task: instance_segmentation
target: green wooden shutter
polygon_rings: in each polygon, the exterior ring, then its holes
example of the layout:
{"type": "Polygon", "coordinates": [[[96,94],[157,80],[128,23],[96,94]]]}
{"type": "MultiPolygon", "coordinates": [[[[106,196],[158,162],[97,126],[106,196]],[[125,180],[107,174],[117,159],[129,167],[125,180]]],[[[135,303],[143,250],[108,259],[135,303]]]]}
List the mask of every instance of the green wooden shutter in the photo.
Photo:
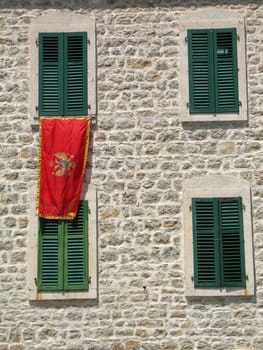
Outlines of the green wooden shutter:
{"type": "Polygon", "coordinates": [[[64,274],[64,290],[75,290],[88,289],[88,205],[87,201],[81,201],[80,204],[77,216],[73,221],[69,221],[65,222],[65,237],[64,274]]]}
{"type": "Polygon", "coordinates": [[[189,77],[189,87],[190,113],[216,113],[239,112],[238,81],[237,48],[237,37],[235,28],[229,28],[227,29],[210,29],[188,30],[188,55],[189,77]]]}
{"type": "Polygon", "coordinates": [[[232,198],[192,198],[193,218],[193,234],[194,256],[194,283],[195,287],[245,287],[246,283],[245,270],[244,245],[243,231],[242,200],[241,196],[232,198]]]}
{"type": "Polygon", "coordinates": [[[189,78],[189,83],[190,113],[207,113],[215,111],[215,101],[214,97],[215,93],[214,89],[213,52],[212,42],[213,40],[213,35],[212,30],[201,29],[199,30],[188,30],[188,56],[189,78]]]}
{"type": "Polygon", "coordinates": [[[39,221],[39,252],[38,257],[39,261],[38,266],[38,290],[42,291],[57,290],[63,290],[63,250],[63,236],[61,230],[61,226],[57,220],[52,220],[40,218],[39,221]]]}
{"type": "Polygon", "coordinates": [[[225,112],[239,112],[238,83],[237,52],[237,40],[236,29],[231,28],[229,29],[217,29],[213,31],[214,52],[215,84],[216,112],[220,113],[225,112]]]}
{"type": "Polygon", "coordinates": [[[246,284],[245,275],[244,248],[243,233],[242,202],[241,197],[234,198],[223,198],[219,199],[220,233],[221,238],[222,270],[222,286],[241,286],[245,287],[246,284]]]}
{"type": "Polygon", "coordinates": [[[64,95],[65,95],[64,106],[64,115],[83,115],[87,114],[87,33],[83,32],[84,33],[64,33],[65,53],[64,73],[65,77],[64,78],[65,82],[64,86],[65,90],[64,95]]]}
{"type": "Polygon", "coordinates": [[[39,33],[39,115],[44,116],[54,116],[87,115],[87,33],[83,32],[81,33],[39,33]]]}
{"type": "Polygon", "coordinates": [[[52,116],[63,115],[63,33],[39,33],[39,115],[44,116],[52,116]]]}
{"type": "Polygon", "coordinates": [[[220,282],[220,262],[218,254],[219,247],[218,240],[218,212],[216,199],[210,198],[192,198],[192,205],[193,227],[194,264],[194,287],[209,287],[218,286],[220,282]]]}

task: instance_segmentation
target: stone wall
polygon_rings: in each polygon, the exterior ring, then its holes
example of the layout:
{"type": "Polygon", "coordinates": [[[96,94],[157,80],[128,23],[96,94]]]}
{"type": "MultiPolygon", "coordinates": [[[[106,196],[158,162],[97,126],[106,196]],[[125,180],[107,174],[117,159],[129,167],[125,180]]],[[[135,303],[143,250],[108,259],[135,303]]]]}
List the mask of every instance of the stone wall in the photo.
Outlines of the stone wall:
{"type": "Polygon", "coordinates": [[[262,48],[263,26],[263,7],[260,1],[219,1],[128,1],[8,1],[2,0],[0,7],[0,209],[0,350],[45,349],[60,350],[99,349],[103,350],[214,349],[263,349],[262,313],[263,295],[263,161],[263,130],[262,115],[263,61],[262,48]],[[99,254],[99,295],[97,304],[91,305],[85,302],[29,302],[27,292],[27,258],[29,211],[29,184],[35,183],[37,177],[38,129],[32,126],[29,112],[29,51],[28,32],[31,19],[56,8],[62,10],[95,17],[97,25],[97,96],[98,106],[97,125],[92,128],[91,153],[91,183],[98,188],[99,230],[98,250],[99,254]],[[184,297],[184,277],[183,262],[185,257],[183,243],[182,188],[184,179],[206,174],[231,175],[246,179],[251,183],[253,210],[254,249],[257,291],[255,298],[208,298],[189,300],[184,297]],[[187,11],[214,6],[218,8],[235,10],[246,15],[249,122],[241,124],[182,124],[180,120],[178,87],[179,79],[178,17],[187,11]]]}

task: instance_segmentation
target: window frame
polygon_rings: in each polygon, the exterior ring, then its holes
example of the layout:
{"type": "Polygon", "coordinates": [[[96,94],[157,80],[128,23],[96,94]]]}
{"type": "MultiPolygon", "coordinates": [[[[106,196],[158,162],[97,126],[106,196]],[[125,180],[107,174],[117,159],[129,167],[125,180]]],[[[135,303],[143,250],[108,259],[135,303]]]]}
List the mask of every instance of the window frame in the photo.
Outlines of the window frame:
{"type": "Polygon", "coordinates": [[[181,120],[183,122],[219,122],[246,121],[248,116],[247,97],[247,85],[246,62],[245,26],[245,20],[243,16],[237,12],[228,10],[210,9],[193,11],[181,16],[179,20],[179,36],[180,58],[180,72],[179,101],[181,120]],[[199,113],[190,113],[189,82],[188,53],[187,31],[191,29],[193,30],[202,29],[225,29],[228,28],[235,28],[237,35],[237,50],[238,72],[238,88],[239,112],[199,113]]]}
{"type": "Polygon", "coordinates": [[[220,175],[213,175],[189,179],[185,181],[183,187],[183,218],[184,240],[184,256],[188,258],[184,260],[185,282],[185,295],[188,297],[215,296],[253,296],[255,293],[255,283],[254,266],[253,247],[252,224],[251,201],[251,196],[249,183],[245,180],[230,176],[220,175]],[[232,197],[242,197],[243,212],[244,253],[246,280],[246,287],[194,287],[194,259],[193,236],[192,207],[192,198],[229,198],[232,197]]]}
{"type": "Polygon", "coordinates": [[[36,186],[32,185],[30,188],[30,215],[29,226],[28,249],[27,256],[28,254],[28,275],[27,280],[29,300],[33,301],[58,300],[81,300],[81,299],[93,301],[97,299],[98,293],[98,265],[97,258],[98,260],[97,243],[97,193],[96,188],[90,185],[84,185],[81,199],[88,201],[88,240],[87,244],[88,250],[88,259],[87,264],[89,280],[89,285],[88,290],[56,291],[38,291],[37,281],[38,275],[38,231],[39,219],[36,215],[36,209],[35,205],[36,201],[36,186]]]}
{"type": "Polygon", "coordinates": [[[39,110],[38,106],[39,102],[39,89],[38,87],[39,83],[38,79],[39,71],[39,33],[71,33],[86,32],[88,37],[87,48],[87,115],[96,116],[97,111],[96,92],[96,43],[95,20],[93,17],[87,17],[79,14],[67,13],[62,13],[59,11],[53,11],[51,12],[36,18],[32,20],[29,30],[30,54],[30,104],[29,109],[31,124],[34,125],[38,124],[39,110]]]}

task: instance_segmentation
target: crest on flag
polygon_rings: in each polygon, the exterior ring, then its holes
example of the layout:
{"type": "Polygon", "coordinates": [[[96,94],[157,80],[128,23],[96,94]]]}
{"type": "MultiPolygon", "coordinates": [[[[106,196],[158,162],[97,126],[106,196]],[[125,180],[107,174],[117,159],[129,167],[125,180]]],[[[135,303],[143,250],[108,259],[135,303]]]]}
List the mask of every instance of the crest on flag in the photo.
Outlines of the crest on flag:
{"type": "Polygon", "coordinates": [[[55,169],[54,170],[53,175],[57,176],[61,176],[66,175],[70,176],[72,172],[70,171],[75,167],[76,163],[72,160],[74,159],[74,155],[68,154],[63,152],[59,152],[54,154],[54,161],[53,159],[50,163],[50,166],[55,169]]]}

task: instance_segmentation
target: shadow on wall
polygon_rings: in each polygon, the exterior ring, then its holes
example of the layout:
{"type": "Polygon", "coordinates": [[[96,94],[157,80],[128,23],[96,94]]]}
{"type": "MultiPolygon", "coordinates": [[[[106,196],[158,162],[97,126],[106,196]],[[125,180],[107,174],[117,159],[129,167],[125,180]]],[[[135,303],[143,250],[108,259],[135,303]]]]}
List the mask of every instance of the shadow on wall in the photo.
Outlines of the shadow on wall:
{"type": "MultiPolygon", "coordinates": [[[[162,7],[167,8],[171,7],[182,6],[182,1],[180,0],[73,0],[57,0],[54,5],[54,0],[1,0],[0,5],[0,9],[6,9],[10,8],[15,9],[48,9],[50,8],[75,10],[80,9],[91,9],[89,10],[100,8],[100,9],[115,8],[126,8],[137,7],[141,8],[162,7]]],[[[226,5],[240,5],[241,3],[260,4],[262,0],[221,0],[220,3],[221,6],[226,5]]],[[[196,0],[185,0],[183,3],[183,7],[187,7],[196,8],[196,0]]],[[[198,4],[198,8],[202,7],[207,7],[207,4],[198,4]]]]}

